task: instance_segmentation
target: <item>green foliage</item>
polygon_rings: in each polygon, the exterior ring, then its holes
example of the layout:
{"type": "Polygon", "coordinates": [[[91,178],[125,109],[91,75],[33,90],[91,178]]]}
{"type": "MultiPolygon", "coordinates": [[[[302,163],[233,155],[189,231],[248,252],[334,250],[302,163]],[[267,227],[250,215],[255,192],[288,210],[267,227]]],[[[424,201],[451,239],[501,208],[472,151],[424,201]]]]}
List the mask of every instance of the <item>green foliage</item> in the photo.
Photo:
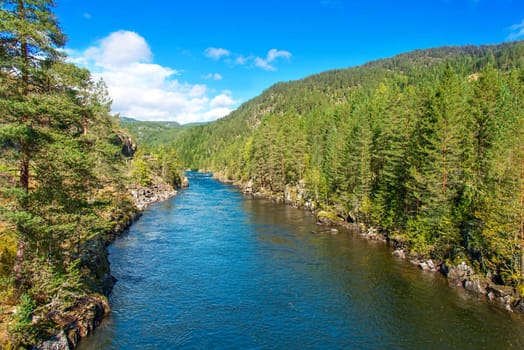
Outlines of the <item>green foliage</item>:
{"type": "Polygon", "coordinates": [[[49,336],[47,332],[56,326],[44,316],[51,311],[62,311],[71,306],[92,287],[86,284],[87,269],[79,264],[86,241],[96,238],[129,219],[130,201],[124,187],[126,180],[122,175],[128,168],[121,151],[123,133],[109,112],[111,102],[104,81],[92,81],[89,71],[67,63],[61,49],[65,38],[52,11],[53,1],[45,0],[0,1],[0,109],[2,113],[0,120],[0,283],[2,287],[1,302],[16,302],[19,298],[19,307],[10,331],[14,346],[30,346],[35,344],[36,339],[49,336]],[[38,314],[39,322],[31,322],[32,314],[38,314]]]}
{"type": "Polygon", "coordinates": [[[145,187],[151,184],[152,179],[151,178],[151,172],[146,161],[142,158],[137,158],[133,160],[132,165],[132,175],[133,177],[140,185],[145,187]]]}
{"type": "Polygon", "coordinates": [[[523,42],[491,46],[450,47],[412,52],[351,69],[330,71],[294,82],[276,84],[226,117],[210,124],[187,129],[177,134],[174,143],[181,161],[186,167],[216,171],[227,174],[231,180],[251,181],[255,190],[281,196],[287,186],[305,182],[309,201],[336,211],[343,218],[380,227],[407,245],[414,253],[443,260],[470,259],[481,271],[491,273],[496,281],[514,285],[521,282],[524,271],[524,143],[524,79],[523,42]]]}
{"type": "Polygon", "coordinates": [[[20,298],[20,302],[11,322],[8,327],[12,343],[15,347],[27,345],[32,343],[36,335],[32,324],[33,312],[36,307],[36,301],[27,294],[23,294],[20,298]]]}

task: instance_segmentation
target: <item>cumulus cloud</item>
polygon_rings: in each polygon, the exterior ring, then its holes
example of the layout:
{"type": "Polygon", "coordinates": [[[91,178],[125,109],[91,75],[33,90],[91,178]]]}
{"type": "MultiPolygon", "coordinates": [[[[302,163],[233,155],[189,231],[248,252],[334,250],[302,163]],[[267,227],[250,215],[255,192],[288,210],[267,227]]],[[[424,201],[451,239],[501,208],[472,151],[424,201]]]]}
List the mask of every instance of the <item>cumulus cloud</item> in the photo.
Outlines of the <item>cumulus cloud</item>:
{"type": "Polygon", "coordinates": [[[218,81],[223,79],[222,75],[218,73],[210,73],[204,76],[203,75],[203,79],[208,80],[213,80],[218,81]]]}
{"type": "Polygon", "coordinates": [[[226,49],[222,48],[218,48],[210,47],[211,48],[207,48],[204,52],[205,56],[214,60],[219,60],[223,57],[227,57],[230,55],[230,51],[226,49]]]}
{"type": "MultiPolygon", "coordinates": [[[[112,110],[124,116],[136,118],[142,120],[172,120],[182,123],[210,121],[224,116],[231,112],[233,107],[236,103],[232,97],[230,91],[216,93],[210,90],[206,85],[181,82],[175,77],[181,74],[179,70],[153,63],[151,50],[145,39],[136,33],[122,30],[111,34],[83,52],[68,51],[71,61],[89,68],[93,73],[95,79],[102,77],[108,86],[109,92],[113,100],[112,110]]],[[[220,74],[216,73],[210,77],[218,78],[220,74]]]]}
{"type": "Polygon", "coordinates": [[[275,71],[276,69],[272,63],[279,58],[290,59],[292,55],[289,51],[273,49],[272,49],[270,50],[269,50],[267,55],[265,59],[258,57],[257,56],[254,60],[255,66],[256,66],[265,70],[271,71],[275,71]]]}
{"type": "Polygon", "coordinates": [[[524,20],[522,20],[521,23],[512,25],[510,28],[511,32],[507,37],[506,40],[511,41],[520,39],[524,37],[524,20]]]}
{"type": "Polygon", "coordinates": [[[150,62],[152,57],[152,53],[145,39],[136,33],[122,30],[110,34],[109,36],[101,40],[97,46],[93,46],[87,49],[85,53],[86,58],[94,61],[98,64],[106,67],[124,65],[136,62],[150,62]]]}
{"type": "Polygon", "coordinates": [[[213,98],[210,102],[210,106],[213,107],[229,107],[235,104],[235,101],[231,98],[230,93],[226,92],[223,92],[223,93],[213,98]]]}

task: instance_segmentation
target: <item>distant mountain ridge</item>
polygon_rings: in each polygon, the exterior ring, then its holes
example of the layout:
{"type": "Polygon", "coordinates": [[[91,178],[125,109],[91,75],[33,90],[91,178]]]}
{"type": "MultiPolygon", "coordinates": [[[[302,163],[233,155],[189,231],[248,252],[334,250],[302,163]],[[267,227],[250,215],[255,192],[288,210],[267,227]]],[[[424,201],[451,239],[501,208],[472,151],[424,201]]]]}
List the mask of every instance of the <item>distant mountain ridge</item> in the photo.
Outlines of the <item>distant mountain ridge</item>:
{"type": "Polygon", "coordinates": [[[119,118],[121,126],[130,131],[139,143],[155,146],[172,142],[182,130],[196,126],[200,126],[208,123],[195,123],[181,124],[175,121],[143,121],[128,117],[121,117],[119,118]]]}

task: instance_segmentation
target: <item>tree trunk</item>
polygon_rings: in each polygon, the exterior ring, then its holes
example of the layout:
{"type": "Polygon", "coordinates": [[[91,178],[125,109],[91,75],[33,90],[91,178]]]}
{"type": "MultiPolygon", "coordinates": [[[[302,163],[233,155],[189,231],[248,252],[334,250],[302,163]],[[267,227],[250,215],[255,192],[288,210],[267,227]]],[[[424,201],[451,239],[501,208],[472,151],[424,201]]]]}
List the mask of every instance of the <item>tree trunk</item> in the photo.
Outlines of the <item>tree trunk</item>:
{"type": "Polygon", "coordinates": [[[25,258],[25,254],[27,245],[23,237],[20,236],[18,240],[15,261],[13,269],[14,273],[14,285],[16,292],[19,296],[21,293],[21,289],[24,283],[24,276],[23,265],[25,258]]]}
{"type": "Polygon", "coordinates": [[[26,150],[25,151],[25,146],[22,145],[21,156],[22,157],[20,165],[19,174],[19,184],[26,194],[28,193],[29,185],[29,157],[26,150]]]}

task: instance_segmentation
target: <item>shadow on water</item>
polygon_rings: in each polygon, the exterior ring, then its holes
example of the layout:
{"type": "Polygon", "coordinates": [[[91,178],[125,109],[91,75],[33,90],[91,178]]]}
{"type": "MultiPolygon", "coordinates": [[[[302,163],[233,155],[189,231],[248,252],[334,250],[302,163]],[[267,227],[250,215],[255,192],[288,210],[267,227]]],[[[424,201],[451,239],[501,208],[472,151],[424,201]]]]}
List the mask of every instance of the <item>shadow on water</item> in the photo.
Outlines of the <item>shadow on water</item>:
{"type": "Polygon", "coordinates": [[[361,239],[353,232],[341,230],[335,235],[317,233],[324,230],[316,225],[310,213],[264,200],[243,197],[234,187],[218,183],[207,175],[191,173],[191,187],[172,200],[152,206],[131,229],[110,247],[112,270],[118,281],[110,300],[114,312],[93,335],[84,341],[80,349],[247,348],[452,349],[495,349],[524,348],[523,322],[520,317],[449,287],[445,279],[437,274],[422,272],[408,262],[394,259],[388,247],[361,239]]]}

